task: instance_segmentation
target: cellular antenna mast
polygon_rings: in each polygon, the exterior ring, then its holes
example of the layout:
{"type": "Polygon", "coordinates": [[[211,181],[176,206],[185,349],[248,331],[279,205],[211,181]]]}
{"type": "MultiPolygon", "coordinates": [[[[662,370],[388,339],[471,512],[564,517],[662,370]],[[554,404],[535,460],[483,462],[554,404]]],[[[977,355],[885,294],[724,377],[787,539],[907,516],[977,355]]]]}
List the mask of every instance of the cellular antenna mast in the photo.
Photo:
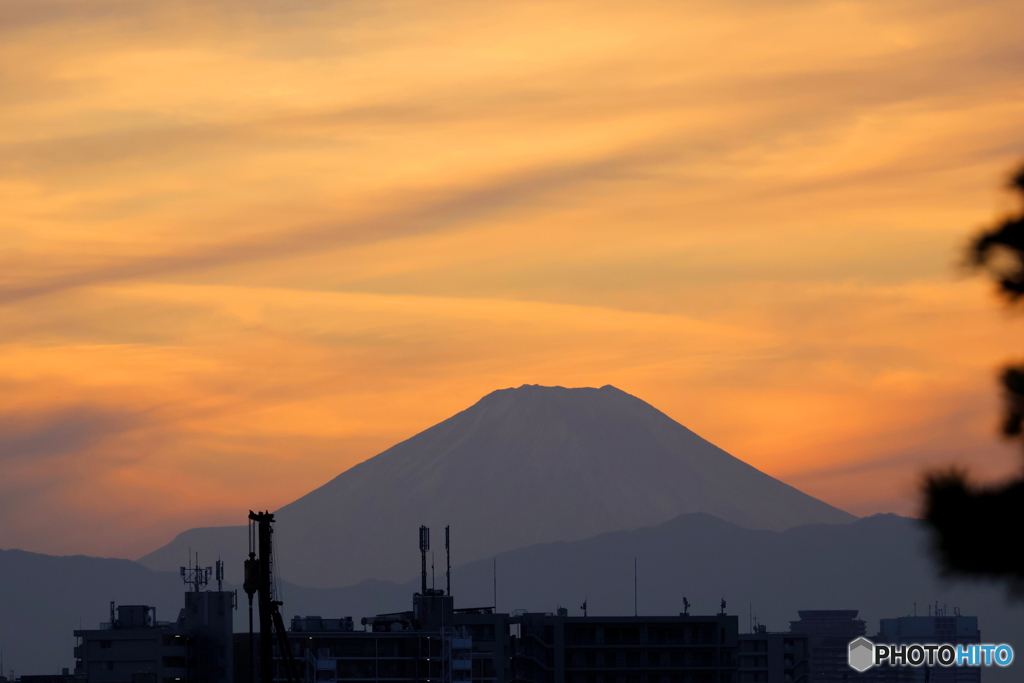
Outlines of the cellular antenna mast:
{"type": "Polygon", "coordinates": [[[198,561],[198,553],[196,553],[195,560],[195,566],[192,565],[191,551],[190,554],[188,567],[180,566],[180,575],[185,584],[192,587],[193,592],[199,592],[202,588],[208,584],[210,576],[213,571],[213,567],[200,567],[198,561]]]}
{"type": "Polygon", "coordinates": [[[222,560],[218,559],[215,564],[215,576],[217,583],[219,592],[223,591],[222,585],[224,578],[224,564],[222,560]]]}
{"type": "Polygon", "coordinates": [[[419,544],[421,555],[421,595],[427,595],[427,582],[426,559],[426,553],[429,549],[430,545],[429,540],[429,528],[425,526],[421,525],[419,532],[419,544]]]}
{"type": "Polygon", "coordinates": [[[450,588],[451,588],[450,581],[451,568],[450,557],[450,536],[449,534],[450,526],[446,525],[445,530],[445,546],[447,562],[446,581],[446,595],[451,595],[450,588]]]}

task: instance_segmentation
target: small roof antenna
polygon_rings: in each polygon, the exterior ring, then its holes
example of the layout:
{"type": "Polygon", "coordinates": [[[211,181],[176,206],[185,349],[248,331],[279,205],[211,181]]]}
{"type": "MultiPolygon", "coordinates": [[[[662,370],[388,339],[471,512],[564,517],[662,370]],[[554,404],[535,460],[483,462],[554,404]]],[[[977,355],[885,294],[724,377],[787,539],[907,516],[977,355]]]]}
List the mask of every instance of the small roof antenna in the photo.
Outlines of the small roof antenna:
{"type": "Polygon", "coordinates": [[[419,531],[419,546],[421,554],[421,594],[426,596],[426,552],[430,549],[429,536],[429,528],[421,524],[419,531]]]}
{"type": "Polygon", "coordinates": [[[634,617],[638,616],[637,603],[637,560],[634,556],[634,617]]]}
{"type": "Polygon", "coordinates": [[[684,612],[683,610],[682,616],[688,616],[689,609],[690,607],[690,603],[686,597],[684,597],[683,600],[684,612]]]}
{"type": "Polygon", "coordinates": [[[581,608],[583,612],[585,618],[587,615],[587,598],[586,596],[581,606],[581,608]]]}

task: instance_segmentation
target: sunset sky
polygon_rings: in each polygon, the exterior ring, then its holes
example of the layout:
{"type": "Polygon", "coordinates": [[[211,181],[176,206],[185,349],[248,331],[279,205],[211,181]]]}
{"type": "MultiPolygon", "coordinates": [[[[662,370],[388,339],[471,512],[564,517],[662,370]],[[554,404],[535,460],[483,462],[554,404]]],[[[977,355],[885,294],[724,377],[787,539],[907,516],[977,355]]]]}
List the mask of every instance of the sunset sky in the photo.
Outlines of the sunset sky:
{"type": "Polygon", "coordinates": [[[997,367],[1020,354],[1024,321],[999,306],[988,283],[958,267],[967,237],[1016,205],[1002,186],[1024,153],[1024,2],[1006,1],[729,2],[623,1],[388,2],[279,0],[8,0],[0,9],[0,548],[137,558],[189,527],[242,524],[248,508],[275,508],[498,389],[517,385],[616,386],[645,400],[747,463],[850,512],[917,514],[916,484],[924,467],[968,461],[979,477],[1003,476],[1018,466],[1019,454],[998,438],[997,367]]]}

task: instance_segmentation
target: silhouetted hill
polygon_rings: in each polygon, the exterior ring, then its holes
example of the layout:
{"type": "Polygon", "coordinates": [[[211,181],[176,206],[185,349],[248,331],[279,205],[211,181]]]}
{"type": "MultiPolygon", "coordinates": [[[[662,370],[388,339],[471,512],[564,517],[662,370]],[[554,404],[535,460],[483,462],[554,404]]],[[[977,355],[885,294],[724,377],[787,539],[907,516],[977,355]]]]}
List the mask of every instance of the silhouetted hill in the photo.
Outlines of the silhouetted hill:
{"type": "Polygon", "coordinates": [[[159,620],[175,620],[182,605],[180,577],[169,572],[154,572],[132,561],[81,556],[56,557],[17,550],[0,551],[0,648],[4,650],[5,667],[14,668],[16,674],[58,673],[61,667],[73,667],[74,630],[81,627],[96,628],[99,622],[108,620],[110,601],[116,599],[118,603],[156,605],[159,620]]]}
{"type": "MultiPolygon", "coordinates": [[[[681,611],[684,595],[693,603],[693,613],[717,613],[720,598],[726,598],[730,612],[747,616],[749,608],[773,630],[786,630],[797,609],[858,608],[873,630],[879,618],[911,613],[915,601],[922,615],[934,599],[962,608],[965,614],[990,613],[981,627],[994,628],[999,622],[991,612],[1003,609],[1005,595],[997,585],[941,581],[928,552],[926,532],[917,520],[890,515],[875,515],[847,525],[809,525],[780,532],[746,529],[706,514],[682,515],[661,525],[624,532],[614,532],[571,543],[539,544],[497,556],[498,603],[501,610],[554,611],[557,605],[570,607],[570,615],[581,613],[577,608],[585,597],[594,614],[633,614],[633,560],[637,559],[638,609],[643,614],[675,614],[681,611]]],[[[492,561],[481,560],[453,569],[453,592],[461,603],[491,604],[492,561]]],[[[1018,620],[1024,612],[1013,612],[1018,620]]]]}
{"type": "MultiPolygon", "coordinates": [[[[1008,604],[1002,587],[976,583],[947,583],[938,579],[925,547],[926,534],[916,520],[881,514],[845,525],[809,525],[780,532],[746,529],[703,513],[682,515],[655,527],[604,534],[585,540],[534,545],[496,556],[499,610],[553,611],[561,604],[574,616],[585,597],[592,615],[629,615],[633,613],[633,558],[638,564],[638,609],[644,615],[678,614],[684,595],[692,602],[691,613],[715,613],[723,596],[745,629],[749,609],[772,630],[787,630],[798,609],[859,609],[871,635],[877,631],[879,618],[912,613],[916,601],[920,615],[936,600],[978,617],[985,642],[1007,642],[1024,652],[1024,634],[1019,627],[1024,608],[1008,604]]],[[[150,571],[126,560],[47,556],[8,550],[0,553],[0,639],[10,664],[26,672],[46,672],[71,664],[72,631],[80,621],[93,628],[107,617],[108,602],[157,604],[159,618],[173,618],[182,602],[182,584],[176,574],[150,571]]],[[[419,584],[418,576],[403,584],[372,580],[339,589],[313,589],[283,585],[285,619],[295,614],[359,617],[407,609],[419,584]]],[[[452,585],[457,607],[492,605],[492,563],[489,558],[453,568],[452,585]]],[[[1016,680],[1012,669],[984,672],[988,683],[1016,680]]],[[[235,628],[246,628],[245,597],[242,593],[235,628]]],[[[406,575],[417,574],[417,561],[405,564],[406,575]]]]}
{"type": "MultiPolygon", "coordinates": [[[[63,667],[73,668],[74,629],[96,629],[100,622],[109,621],[109,603],[155,605],[158,621],[175,621],[183,604],[185,587],[178,572],[156,572],[129,560],[74,556],[52,556],[16,550],[0,550],[0,650],[4,651],[5,667],[16,669],[16,674],[57,673],[63,667]]],[[[334,612],[349,606],[350,592],[303,588],[282,581],[281,594],[287,600],[285,612],[288,619],[295,614],[312,614],[321,611],[334,612]]],[[[374,612],[373,604],[405,604],[396,598],[407,593],[407,588],[389,582],[365,581],[358,588],[360,604],[365,604],[367,613],[374,612]]],[[[238,590],[239,603],[235,618],[235,630],[247,631],[247,596],[236,586],[225,583],[224,590],[238,590]]]]}
{"type": "MultiPolygon", "coordinates": [[[[425,523],[439,533],[447,523],[458,529],[453,544],[454,557],[461,563],[541,542],[577,540],[605,532],[659,524],[682,513],[706,512],[746,527],[780,530],[810,523],[846,523],[856,518],[805,494],[736,459],[641,400],[613,387],[572,389],[530,385],[493,392],[468,409],[358,465],[278,511],[277,541],[289,580],[303,585],[324,587],[346,585],[368,578],[402,580],[417,557],[416,528],[425,523]]],[[[183,562],[189,546],[204,556],[243,559],[248,549],[244,526],[193,529],[178,536],[172,543],[138,560],[152,569],[173,569],[183,562]]],[[[240,563],[235,561],[233,579],[238,580],[240,563]]]]}

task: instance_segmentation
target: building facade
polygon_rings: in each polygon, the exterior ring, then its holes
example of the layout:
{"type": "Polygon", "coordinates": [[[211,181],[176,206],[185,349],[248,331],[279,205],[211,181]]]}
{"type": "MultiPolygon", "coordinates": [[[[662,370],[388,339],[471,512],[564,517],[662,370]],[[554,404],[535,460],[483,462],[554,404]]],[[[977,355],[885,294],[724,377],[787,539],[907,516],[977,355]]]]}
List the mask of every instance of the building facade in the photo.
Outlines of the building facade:
{"type": "Polygon", "coordinates": [[[556,614],[526,613],[510,618],[510,624],[519,631],[512,643],[512,681],[524,683],[736,683],[737,677],[738,617],[729,615],[661,617],[570,617],[562,610],[556,614]]]}
{"type": "MultiPolygon", "coordinates": [[[[413,610],[362,619],[362,630],[353,629],[351,619],[293,618],[287,639],[304,681],[383,683],[634,683],[808,683],[807,638],[798,635],[762,633],[740,636],[736,615],[656,617],[570,617],[563,608],[554,613],[496,613],[490,608],[453,610],[452,597],[439,592],[414,596],[413,610]]],[[[237,683],[250,683],[250,671],[259,671],[258,645],[251,656],[247,634],[235,634],[237,683]]],[[[275,649],[276,680],[287,681],[279,651],[275,649]]]]}
{"type": "Polygon", "coordinates": [[[790,633],[806,636],[809,650],[810,679],[811,683],[826,683],[862,681],[871,681],[874,673],[870,670],[860,674],[848,665],[848,643],[866,634],[865,621],[857,618],[858,610],[798,610],[799,620],[790,622],[790,633]]]}
{"type": "MultiPolygon", "coordinates": [[[[363,630],[355,630],[352,618],[329,619],[313,616],[293,618],[286,637],[301,680],[326,682],[341,681],[447,683],[478,681],[497,681],[496,661],[503,677],[507,670],[500,667],[508,655],[494,637],[496,632],[494,615],[486,614],[457,615],[453,607],[453,598],[442,591],[431,591],[427,595],[415,594],[412,611],[379,615],[361,620],[363,630]],[[471,632],[488,632],[492,635],[475,648],[471,632]]],[[[260,671],[258,635],[253,636],[254,647],[250,650],[248,634],[237,634],[235,638],[236,680],[242,683],[257,680],[253,673],[260,671]]],[[[287,673],[277,645],[273,647],[275,680],[287,681],[287,673]]]]}
{"type": "MultiPolygon", "coordinates": [[[[949,616],[936,607],[937,616],[907,616],[880,620],[879,634],[873,640],[878,643],[899,645],[914,644],[979,644],[981,640],[977,617],[970,617],[957,615],[949,616]]],[[[923,665],[918,667],[893,667],[883,666],[873,669],[876,683],[978,683],[981,679],[981,668],[962,666],[948,667],[923,665]]]]}
{"type": "Polygon", "coordinates": [[[175,622],[156,621],[155,608],[144,605],[123,605],[115,608],[111,602],[111,619],[94,630],[75,630],[74,635],[79,639],[74,651],[76,660],[75,679],[92,683],[217,683],[233,681],[232,650],[233,611],[236,596],[233,592],[203,591],[185,593],[185,605],[175,622]]]}
{"type": "Polygon", "coordinates": [[[810,669],[808,640],[806,636],[790,633],[769,633],[764,626],[760,626],[753,634],[739,634],[737,653],[737,677],[739,683],[810,683],[810,669]]]}

